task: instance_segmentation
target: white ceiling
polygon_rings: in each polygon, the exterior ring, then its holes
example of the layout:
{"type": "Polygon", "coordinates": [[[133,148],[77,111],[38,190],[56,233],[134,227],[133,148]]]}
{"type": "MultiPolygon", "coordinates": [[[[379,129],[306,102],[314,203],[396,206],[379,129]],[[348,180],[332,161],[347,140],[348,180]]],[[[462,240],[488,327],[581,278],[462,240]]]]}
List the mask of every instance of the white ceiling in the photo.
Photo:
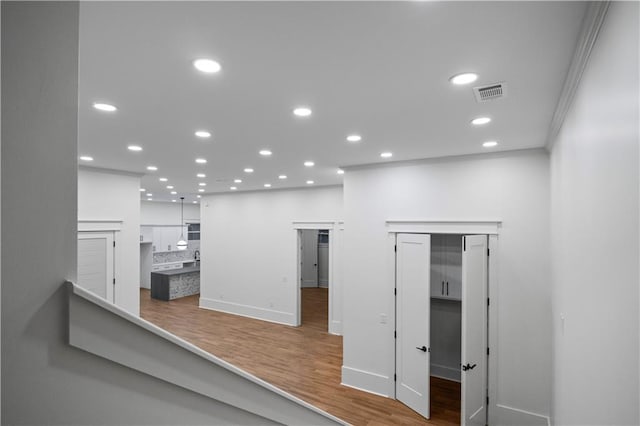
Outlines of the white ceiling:
{"type": "Polygon", "coordinates": [[[199,181],[206,181],[206,192],[228,192],[233,178],[243,179],[237,190],[263,190],[263,183],[272,183],[272,189],[304,186],[309,178],[317,185],[340,184],[343,178],[335,173],[341,166],[487,152],[481,145],[485,140],[498,140],[500,145],[492,150],[510,150],[544,146],[549,126],[572,57],[586,5],[581,2],[192,2],[82,2],[80,25],[79,109],[79,155],[93,156],[91,166],[143,173],[142,186],[154,194],[154,201],[175,199],[164,186],[170,184],[189,201],[195,200],[199,181]],[[503,81],[509,85],[507,98],[477,104],[471,87],[503,81]],[[194,69],[192,60],[202,57],[216,59],[222,66],[221,73],[205,75],[194,69]],[[463,70],[479,73],[479,80],[468,86],[453,86],[447,79],[463,70]],[[294,107],[302,105],[312,107],[313,115],[305,120],[291,115],[294,107]],[[116,113],[99,112],[91,107],[98,100],[118,106],[116,113]],[[468,122],[477,116],[490,116],[493,122],[479,129],[468,122]],[[193,136],[196,129],[209,129],[214,136],[206,141],[193,136]],[[349,143],[345,139],[351,132],[363,135],[361,143],[349,143]],[[144,147],[140,154],[126,150],[130,143],[144,147]],[[263,147],[274,151],[268,159],[257,154],[263,147]],[[391,160],[379,158],[382,151],[394,152],[391,160]],[[198,156],[209,160],[203,167],[194,162],[198,156]],[[302,162],[312,160],[317,166],[308,169],[302,162]],[[148,164],[158,166],[158,172],[147,172],[148,164]],[[208,174],[205,180],[195,178],[198,171],[208,174]],[[242,170],[252,166],[256,171],[249,176],[242,170]],[[158,177],[168,177],[169,183],[159,183],[158,177]],[[278,174],[287,174],[288,180],[278,180],[278,174]]]}

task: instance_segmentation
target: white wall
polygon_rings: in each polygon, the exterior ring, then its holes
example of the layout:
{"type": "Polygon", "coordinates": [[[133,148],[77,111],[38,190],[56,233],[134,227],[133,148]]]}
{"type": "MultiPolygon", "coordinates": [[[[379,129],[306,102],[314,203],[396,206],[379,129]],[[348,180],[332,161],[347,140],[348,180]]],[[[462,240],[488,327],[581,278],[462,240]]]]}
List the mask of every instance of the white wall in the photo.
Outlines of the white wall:
{"type": "Polygon", "coordinates": [[[140,213],[139,198],[140,176],[92,168],[81,168],[78,172],[78,220],[122,220],[122,230],[116,233],[117,244],[115,260],[117,273],[115,291],[115,304],[136,315],[139,315],[140,261],[139,237],[140,233],[140,213]]]}
{"type": "MultiPolygon", "coordinates": [[[[151,202],[143,200],[140,203],[141,218],[140,221],[141,225],[180,225],[181,215],[180,203],[156,202],[151,202]]],[[[184,203],[184,218],[185,222],[200,222],[200,204],[184,203]]]]}
{"type": "Polygon", "coordinates": [[[636,425],[640,423],[639,405],[639,271],[639,195],[639,132],[638,3],[612,2],[570,110],[553,147],[551,156],[553,331],[553,401],[554,423],[560,425],[636,425]]]}
{"type": "Polygon", "coordinates": [[[497,373],[498,397],[491,405],[501,404],[504,415],[515,413],[515,420],[545,424],[549,413],[551,381],[549,254],[549,214],[548,157],[545,151],[537,150],[453,158],[348,170],[345,175],[344,194],[345,221],[344,260],[345,265],[343,290],[344,304],[344,336],[343,383],[387,395],[393,395],[394,353],[393,320],[383,325],[380,314],[394,319],[393,268],[388,255],[386,219],[499,219],[503,221],[499,237],[498,267],[499,294],[490,296],[498,305],[498,347],[491,350],[492,357],[497,355],[500,369],[497,373]],[[522,417],[510,408],[529,411],[538,415],[522,417]]]}
{"type": "MultiPolygon", "coordinates": [[[[342,187],[323,187],[297,190],[266,191],[206,196],[202,198],[201,283],[200,306],[292,325],[296,324],[296,302],[298,295],[297,270],[297,233],[292,225],[294,220],[342,220],[342,187]]],[[[335,309],[333,321],[340,321],[340,312],[335,309]]]]}

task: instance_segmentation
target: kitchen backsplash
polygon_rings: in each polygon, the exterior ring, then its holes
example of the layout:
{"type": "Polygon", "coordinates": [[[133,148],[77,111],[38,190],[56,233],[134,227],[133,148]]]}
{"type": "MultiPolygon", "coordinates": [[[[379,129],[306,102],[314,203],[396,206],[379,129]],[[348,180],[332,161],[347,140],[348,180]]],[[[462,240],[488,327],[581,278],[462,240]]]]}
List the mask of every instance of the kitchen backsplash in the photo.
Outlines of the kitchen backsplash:
{"type": "Polygon", "coordinates": [[[200,249],[200,241],[191,240],[193,241],[188,241],[188,245],[186,250],[182,251],[160,252],[153,254],[153,264],[173,262],[194,260],[195,251],[200,249]]]}

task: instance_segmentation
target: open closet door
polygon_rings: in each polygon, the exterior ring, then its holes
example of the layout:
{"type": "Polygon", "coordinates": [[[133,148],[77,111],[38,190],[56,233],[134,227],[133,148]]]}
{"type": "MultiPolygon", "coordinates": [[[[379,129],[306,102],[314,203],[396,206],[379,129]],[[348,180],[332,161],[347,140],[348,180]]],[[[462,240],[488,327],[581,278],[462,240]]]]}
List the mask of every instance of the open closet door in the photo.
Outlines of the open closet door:
{"type": "Polygon", "coordinates": [[[397,234],[396,247],[396,332],[396,398],[426,418],[430,417],[430,287],[430,235],[420,234],[397,234]]]}
{"type": "Polygon", "coordinates": [[[477,425],[482,426],[486,425],[487,369],[487,271],[488,265],[487,252],[488,244],[486,235],[463,236],[462,273],[462,323],[461,362],[462,366],[461,379],[461,426],[477,425]]]}

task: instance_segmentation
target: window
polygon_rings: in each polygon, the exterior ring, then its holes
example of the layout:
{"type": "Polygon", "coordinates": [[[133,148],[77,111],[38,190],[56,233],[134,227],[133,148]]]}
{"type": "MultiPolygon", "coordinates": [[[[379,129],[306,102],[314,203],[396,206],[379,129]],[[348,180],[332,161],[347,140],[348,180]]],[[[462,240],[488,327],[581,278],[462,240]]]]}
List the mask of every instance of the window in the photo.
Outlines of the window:
{"type": "Polygon", "coordinates": [[[200,239],[200,224],[198,223],[189,223],[187,224],[188,228],[188,240],[191,241],[199,241],[200,239]]]}

